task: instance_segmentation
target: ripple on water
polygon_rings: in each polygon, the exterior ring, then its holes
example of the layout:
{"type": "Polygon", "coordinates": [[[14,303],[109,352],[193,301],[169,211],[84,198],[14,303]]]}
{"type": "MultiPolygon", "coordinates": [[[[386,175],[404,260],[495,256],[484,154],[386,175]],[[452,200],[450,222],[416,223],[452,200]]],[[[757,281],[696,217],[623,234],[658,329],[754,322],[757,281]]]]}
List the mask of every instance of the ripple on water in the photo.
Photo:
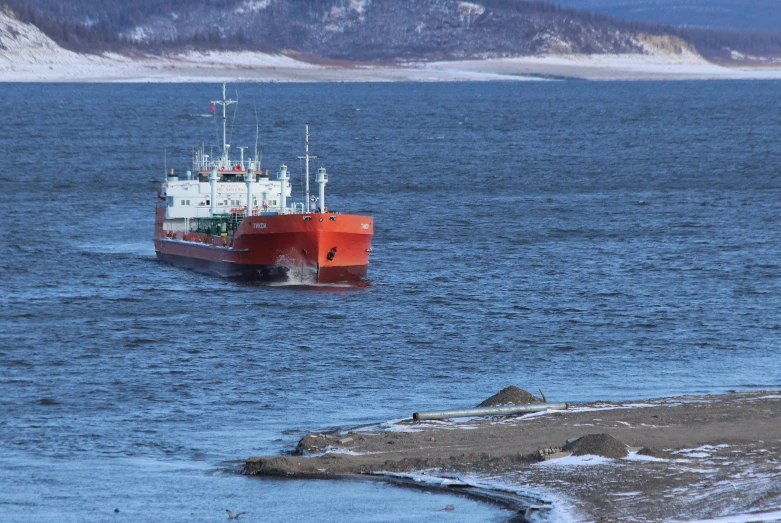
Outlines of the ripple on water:
{"type": "MultiPolygon", "coordinates": [[[[373,214],[376,227],[368,287],[256,284],[211,278],[156,262],[152,246],[154,187],[149,181],[162,167],[154,149],[165,143],[169,164],[186,169],[193,144],[213,142],[213,126],[180,115],[199,114],[196,105],[214,95],[212,85],[75,85],[5,86],[1,105],[14,127],[0,127],[6,158],[29,158],[29,149],[46,150],[37,168],[56,174],[53,209],[42,210],[37,186],[24,177],[5,179],[0,205],[7,237],[0,321],[0,484],[12,486],[0,496],[0,519],[102,521],[120,506],[122,517],[133,520],[225,517],[221,510],[252,500],[268,519],[360,521],[392,514],[394,520],[437,517],[430,509],[456,503],[454,516],[473,521],[496,514],[462,511],[461,497],[454,501],[372,485],[257,481],[214,471],[217,463],[291,448],[306,430],[395,419],[421,409],[471,406],[509,384],[542,389],[551,401],[615,400],[685,393],[780,387],[781,373],[776,352],[781,309],[778,161],[777,83],[754,82],[646,84],[574,84],[563,82],[537,86],[506,84],[411,85],[241,85],[242,97],[275,100],[260,111],[264,160],[270,168],[287,160],[296,174],[301,124],[313,115],[313,146],[333,174],[328,190],[335,209],[373,214]],[[152,113],[136,110],[141,97],[166,100],[152,113]],[[41,218],[34,243],[18,232],[28,230],[31,215],[41,218]]],[[[238,112],[235,143],[252,144],[255,118],[238,112]]]]}

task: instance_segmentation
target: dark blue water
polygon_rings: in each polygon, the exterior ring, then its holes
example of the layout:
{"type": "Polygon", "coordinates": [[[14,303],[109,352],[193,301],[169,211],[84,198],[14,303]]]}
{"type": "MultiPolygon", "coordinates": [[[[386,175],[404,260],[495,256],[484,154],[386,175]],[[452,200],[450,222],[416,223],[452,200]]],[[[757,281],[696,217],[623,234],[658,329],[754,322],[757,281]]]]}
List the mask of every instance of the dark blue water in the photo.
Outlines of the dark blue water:
{"type": "Polygon", "coordinates": [[[272,287],[213,278],[157,263],[151,242],[157,181],[167,166],[188,169],[192,147],[218,143],[208,101],[219,95],[218,85],[0,85],[1,213],[4,236],[0,258],[0,521],[223,520],[225,508],[249,511],[247,521],[315,520],[362,521],[437,519],[442,505],[458,504],[448,521],[502,518],[504,512],[461,499],[410,492],[381,484],[270,481],[238,476],[231,461],[290,448],[305,431],[405,417],[418,409],[472,406],[508,384],[543,390],[550,400],[624,399],[781,386],[779,347],[781,336],[781,82],[582,83],[537,82],[513,84],[239,85],[239,113],[233,125],[232,147],[254,146],[256,102],[264,162],[273,172],[284,161],[300,174],[304,121],[311,122],[313,152],[330,173],[329,208],[374,215],[376,227],[368,288],[272,287]]]}

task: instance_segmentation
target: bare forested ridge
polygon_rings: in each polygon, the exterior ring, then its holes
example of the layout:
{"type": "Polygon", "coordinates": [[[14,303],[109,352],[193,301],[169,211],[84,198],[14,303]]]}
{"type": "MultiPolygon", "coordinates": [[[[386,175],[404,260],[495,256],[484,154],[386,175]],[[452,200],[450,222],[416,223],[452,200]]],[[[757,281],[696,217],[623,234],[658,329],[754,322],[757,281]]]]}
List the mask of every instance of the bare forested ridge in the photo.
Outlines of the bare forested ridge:
{"type": "Polygon", "coordinates": [[[625,20],[542,1],[512,0],[483,0],[471,2],[451,0],[5,0],[19,20],[32,23],[64,47],[83,52],[100,52],[108,50],[158,52],[183,49],[247,49],[268,51],[283,50],[342,60],[384,61],[496,57],[556,53],[647,53],[638,34],[676,37],[710,59],[727,60],[746,55],[781,56],[781,35],[680,27],[625,20]]]}

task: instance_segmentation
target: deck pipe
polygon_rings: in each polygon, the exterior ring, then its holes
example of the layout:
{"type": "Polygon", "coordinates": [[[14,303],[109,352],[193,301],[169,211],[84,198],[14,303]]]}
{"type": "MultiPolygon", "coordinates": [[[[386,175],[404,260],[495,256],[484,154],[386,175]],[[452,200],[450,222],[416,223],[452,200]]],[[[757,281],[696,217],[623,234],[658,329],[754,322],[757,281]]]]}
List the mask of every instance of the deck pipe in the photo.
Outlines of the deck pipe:
{"type": "Polygon", "coordinates": [[[525,414],[550,410],[565,410],[569,407],[567,403],[531,403],[533,404],[506,406],[477,408],[443,411],[439,411],[417,412],[413,414],[413,419],[417,421],[428,420],[436,420],[452,418],[475,417],[485,416],[525,414]]]}

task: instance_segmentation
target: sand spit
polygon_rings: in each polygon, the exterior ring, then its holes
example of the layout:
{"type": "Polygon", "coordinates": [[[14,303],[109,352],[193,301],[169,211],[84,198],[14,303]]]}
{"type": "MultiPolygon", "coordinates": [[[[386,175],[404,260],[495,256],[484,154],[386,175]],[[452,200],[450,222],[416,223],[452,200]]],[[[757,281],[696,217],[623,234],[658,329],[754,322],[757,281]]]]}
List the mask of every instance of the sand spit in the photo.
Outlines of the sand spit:
{"type": "Polygon", "coordinates": [[[416,422],[405,420],[330,434],[308,434],[288,456],[250,457],[245,464],[245,474],[320,478],[378,474],[419,486],[441,488],[481,497],[490,492],[501,499],[487,499],[509,505],[519,510],[518,520],[565,520],[642,521],[707,519],[752,514],[746,521],[759,519],[781,505],[781,393],[754,392],[707,396],[690,396],[635,402],[598,402],[575,406],[565,411],[551,411],[518,417],[416,422]]]}

